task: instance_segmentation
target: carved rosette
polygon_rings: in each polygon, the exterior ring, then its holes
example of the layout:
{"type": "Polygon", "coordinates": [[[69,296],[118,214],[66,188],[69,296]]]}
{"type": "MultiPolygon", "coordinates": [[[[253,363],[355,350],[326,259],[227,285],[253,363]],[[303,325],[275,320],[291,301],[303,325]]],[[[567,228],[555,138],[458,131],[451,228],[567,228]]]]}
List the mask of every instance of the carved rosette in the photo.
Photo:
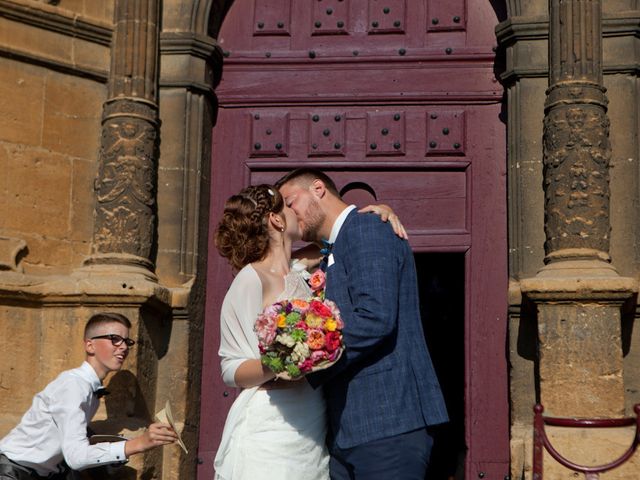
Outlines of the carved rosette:
{"type": "Polygon", "coordinates": [[[101,143],[99,170],[94,187],[96,198],[94,237],[94,253],[103,254],[124,253],[149,259],[154,239],[156,216],[155,198],[157,179],[155,160],[157,156],[157,114],[154,104],[136,99],[114,99],[105,105],[101,143]]]}

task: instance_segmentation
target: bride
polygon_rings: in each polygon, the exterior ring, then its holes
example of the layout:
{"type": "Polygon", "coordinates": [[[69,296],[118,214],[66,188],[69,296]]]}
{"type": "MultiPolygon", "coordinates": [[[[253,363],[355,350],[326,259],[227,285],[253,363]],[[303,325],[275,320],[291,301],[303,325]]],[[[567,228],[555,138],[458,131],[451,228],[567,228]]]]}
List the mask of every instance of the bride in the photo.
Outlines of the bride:
{"type": "MultiPolygon", "coordinates": [[[[310,297],[311,292],[301,271],[319,264],[320,256],[315,246],[310,251],[316,258],[301,258],[292,261],[291,249],[293,242],[302,238],[295,212],[285,205],[276,187],[260,185],[246,188],[228,199],[215,234],[215,246],[238,272],[225,297],[221,311],[221,343],[219,352],[224,382],[229,386],[243,389],[230,409],[215,460],[216,480],[329,480],[329,456],[325,446],[326,425],[324,400],[321,389],[313,390],[306,380],[288,381],[275,378],[275,374],[261,363],[257,337],[253,330],[254,322],[265,307],[279,300],[310,297]]],[[[389,218],[397,234],[406,238],[406,233],[394,214],[385,206],[373,206],[362,210],[376,212],[385,220],[389,218]]]]}

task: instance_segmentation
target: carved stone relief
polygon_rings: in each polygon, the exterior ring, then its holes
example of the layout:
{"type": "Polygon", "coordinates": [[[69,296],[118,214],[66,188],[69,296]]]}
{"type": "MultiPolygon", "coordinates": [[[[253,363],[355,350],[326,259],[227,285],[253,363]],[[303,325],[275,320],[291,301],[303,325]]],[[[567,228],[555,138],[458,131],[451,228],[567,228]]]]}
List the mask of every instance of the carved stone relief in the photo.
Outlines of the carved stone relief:
{"type": "Polygon", "coordinates": [[[544,123],[544,171],[546,214],[545,228],[547,236],[546,253],[566,248],[591,248],[606,252],[609,248],[609,175],[608,168],[610,159],[609,132],[609,121],[603,108],[588,106],[558,107],[547,114],[544,123]]]}
{"type": "Polygon", "coordinates": [[[128,117],[117,117],[105,123],[103,130],[99,172],[94,186],[97,198],[94,249],[99,253],[126,253],[146,258],[150,256],[156,219],[155,208],[156,171],[154,164],[157,131],[154,125],[144,120],[128,117]]]}

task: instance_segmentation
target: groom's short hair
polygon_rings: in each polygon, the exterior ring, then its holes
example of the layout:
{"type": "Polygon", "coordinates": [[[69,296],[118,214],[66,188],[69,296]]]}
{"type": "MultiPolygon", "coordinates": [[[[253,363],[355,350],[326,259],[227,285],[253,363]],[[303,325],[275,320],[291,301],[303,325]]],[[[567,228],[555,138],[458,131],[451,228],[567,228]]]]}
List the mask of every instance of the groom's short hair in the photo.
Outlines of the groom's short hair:
{"type": "Polygon", "coordinates": [[[275,183],[275,187],[279,189],[285,184],[290,183],[296,183],[299,185],[309,186],[314,180],[321,180],[324,184],[328,191],[337,197],[342,198],[333,180],[323,172],[317,169],[306,167],[302,167],[294,170],[285,175],[275,183]]]}

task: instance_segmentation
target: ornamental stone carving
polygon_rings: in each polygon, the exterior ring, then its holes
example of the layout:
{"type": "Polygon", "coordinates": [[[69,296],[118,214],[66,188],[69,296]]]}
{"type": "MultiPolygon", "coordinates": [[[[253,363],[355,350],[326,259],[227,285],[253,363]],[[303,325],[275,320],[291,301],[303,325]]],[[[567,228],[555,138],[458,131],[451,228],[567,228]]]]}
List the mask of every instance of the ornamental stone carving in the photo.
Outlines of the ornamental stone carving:
{"type": "Polygon", "coordinates": [[[157,133],[155,128],[147,122],[130,118],[121,118],[109,122],[103,130],[100,167],[98,176],[95,183],[96,201],[96,221],[94,247],[97,253],[126,253],[146,258],[150,256],[153,240],[152,236],[155,225],[155,202],[156,170],[154,166],[157,133]]]}
{"type": "Polygon", "coordinates": [[[597,107],[586,106],[578,107],[557,108],[547,115],[544,122],[544,171],[546,215],[545,228],[547,238],[546,251],[550,252],[570,248],[589,248],[607,252],[609,248],[609,175],[608,168],[610,159],[609,130],[609,121],[604,111],[597,107]]]}
{"type": "Polygon", "coordinates": [[[607,100],[602,82],[601,6],[598,0],[551,0],[550,5],[550,82],[545,105],[543,148],[545,207],[546,261],[576,257],[608,260],[610,232],[609,211],[609,167],[611,152],[609,140],[609,121],[607,117],[607,100]]]}
{"type": "Polygon", "coordinates": [[[137,0],[137,7],[132,10],[130,1],[118,0],[115,6],[115,28],[112,46],[112,61],[109,82],[109,100],[104,104],[99,169],[94,186],[96,197],[93,254],[85,263],[136,263],[153,270],[152,252],[156,233],[156,198],[159,125],[156,94],[157,90],[157,68],[159,7],[157,0],[137,0]],[[128,58],[132,61],[119,61],[128,58]]]}

